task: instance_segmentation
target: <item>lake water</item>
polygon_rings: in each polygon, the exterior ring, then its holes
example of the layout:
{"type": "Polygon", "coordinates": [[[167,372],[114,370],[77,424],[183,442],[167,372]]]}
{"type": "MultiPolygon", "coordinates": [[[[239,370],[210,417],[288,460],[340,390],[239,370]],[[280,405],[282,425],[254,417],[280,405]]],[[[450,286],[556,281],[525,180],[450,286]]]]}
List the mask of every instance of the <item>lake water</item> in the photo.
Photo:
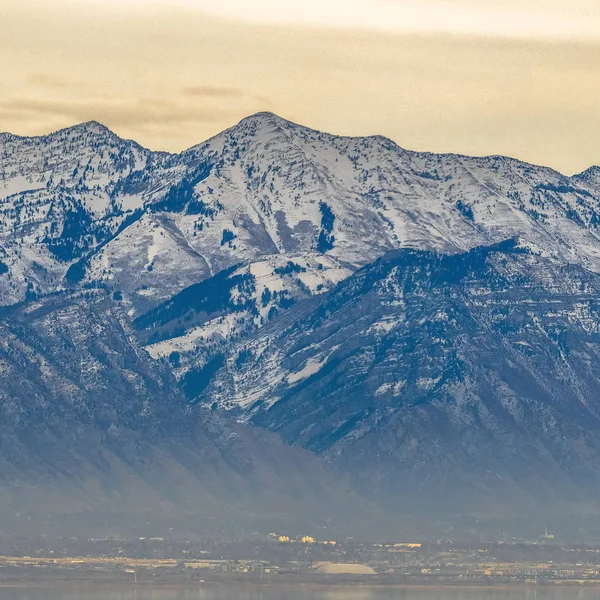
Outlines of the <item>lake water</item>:
{"type": "Polygon", "coordinates": [[[0,600],[539,600],[600,600],[600,589],[585,589],[573,587],[559,589],[553,588],[544,588],[518,587],[510,589],[489,589],[481,588],[459,589],[374,589],[370,590],[357,588],[332,589],[254,588],[223,586],[213,588],[177,589],[153,588],[123,589],[57,588],[51,589],[29,588],[0,588],[0,600]]]}

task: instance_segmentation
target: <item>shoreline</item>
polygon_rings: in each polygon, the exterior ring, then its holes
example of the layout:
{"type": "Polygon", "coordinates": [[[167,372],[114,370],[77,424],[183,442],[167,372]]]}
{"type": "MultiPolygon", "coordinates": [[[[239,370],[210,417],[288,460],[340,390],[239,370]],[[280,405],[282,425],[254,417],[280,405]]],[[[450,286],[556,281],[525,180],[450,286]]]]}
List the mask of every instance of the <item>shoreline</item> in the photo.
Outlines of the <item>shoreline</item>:
{"type": "Polygon", "coordinates": [[[354,582],[267,582],[219,581],[193,582],[103,582],[91,580],[73,581],[63,581],[13,582],[0,582],[0,589],[45,590],[43,589],[72,590],[86,589],[122,591],[143,589],[150,590],[188,590],[226,588],[280,589],[341,590],[379,590],[383,589],[414,590],[480,590],[549,589],[573,588],[600,589],[600,581],[566,581],[537,584],[527,582],[493,583],[433,583],[386,583],[354,582]]]}

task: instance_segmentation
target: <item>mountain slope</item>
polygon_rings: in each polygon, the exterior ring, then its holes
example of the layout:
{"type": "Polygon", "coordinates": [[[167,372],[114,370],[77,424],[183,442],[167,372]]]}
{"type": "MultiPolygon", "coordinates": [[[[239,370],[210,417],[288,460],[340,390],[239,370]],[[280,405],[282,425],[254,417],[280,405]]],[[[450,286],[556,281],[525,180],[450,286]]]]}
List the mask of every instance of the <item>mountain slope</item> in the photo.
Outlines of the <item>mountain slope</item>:
{"type": "Polygon", "coordinates": [[[96,534],[108,525],[119,532],[151,520],[164,532],[169,525],[184,526],[186,520],[193,519],[193,529],[216,532],[233,528],[286,526],[292,528],[340,524],[343,515],[352,521],[367,508],[309,453],[284,446],[276,437],[188,405],[165,366],[151,360],[137,345],[122,309],[101,290],[75,294],[62,294],[4,310],[0,316],[0,502],[0,526],[11,532],[19,520],[45,529],[85,522],[83,530],[96,534]]]}
{"type": "Polygon", "coordinates": [[[301,305],[291,310],[284,325],[274,324],[232,349],[201,399],[280,434],[285,442],[310,449],[350,475],[359,489],[392,509],[448,513],[511,514],[597,510],[600,448],[600,302],[600,277],[581,268],[532,255],[508,242],[499,246],[475,249],[466,254],[446,255],[403,249],[367,266],[305,309],[301,305]]]}

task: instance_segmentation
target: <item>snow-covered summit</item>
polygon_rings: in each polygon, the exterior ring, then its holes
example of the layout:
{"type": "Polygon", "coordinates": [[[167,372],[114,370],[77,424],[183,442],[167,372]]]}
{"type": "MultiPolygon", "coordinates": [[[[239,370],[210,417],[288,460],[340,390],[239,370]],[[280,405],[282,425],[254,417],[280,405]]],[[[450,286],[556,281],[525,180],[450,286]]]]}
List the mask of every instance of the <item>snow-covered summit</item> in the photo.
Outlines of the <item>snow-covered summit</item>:
{"type": "Polygon", "coordinates": [[[0,277],[0,296],[4,303],[22,299],[27,292],[44,293],[74,283],[101,282],[123,293],[135,314],[148,309],[190,285],[240,263],[249,265],[272,256],[327,255],[328,263],[351,271],[394,248],[407,247],[453,252],[518,236],[535,250],[600,272],[600,237],[598,233],[600,192],[594,168],[572,179],[550,169],[499,156],[477,158],[406,151],[385,137],[343,137],[319,132],[266,112],[247,117],[238,124],[207,141],[176,155],[151,152],[92,121],[38,138],[0,137],[0,258],[9,270],[0,277]]]}
{"type": "Polygon", "coordinates": [[[600,192],[600,166],[593,166],[579,174],[575,175],[573,179],[579,182],[583,185],[591,188],[597,192],[600,192]]]}

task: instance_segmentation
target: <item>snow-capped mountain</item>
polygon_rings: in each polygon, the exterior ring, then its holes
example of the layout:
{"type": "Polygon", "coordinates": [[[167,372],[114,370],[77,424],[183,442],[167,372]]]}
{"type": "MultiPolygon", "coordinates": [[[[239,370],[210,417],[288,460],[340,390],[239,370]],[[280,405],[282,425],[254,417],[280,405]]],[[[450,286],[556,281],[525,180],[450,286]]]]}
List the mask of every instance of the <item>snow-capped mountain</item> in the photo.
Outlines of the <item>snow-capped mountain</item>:
{"type": "MultiPolygon", "coordinates": [[[[401,493],[394,483],[405,477],[418,491],[438,483],[461,505],[460,488],[447,485],[450,472],[468,488],[476,481],[462,476],[480,454],[481,498],[536,499],[526,480],[538,465],[564,484],[571,466],[584,475],[567,487],[583,508],[596,488],[591,464],[597,452],[595,395],[600,385],[595,365],[596,305],[600,267],[600,170],[597,166],[573,177],[504,157],[479,158],[411,152],[382,137],[348,138],[318,132],[262,112],[180,155],[149,151],[93,122],[32,139],[0,133],[0,299],[5,337],[0,372],[6,421],[27,431],[35,421],[88,427],[88,409],[93,410],[92,429],[107,432],[129,406],[136,417],[160,407],[152,422],[170,423],[169,394],[180,405],[199,403],[277,432],[290,444],[304,446],[347,474],[361,490],[382,490],[378,497],[393,505],[401,493]],[[515,472],[508,462],[530,452],[529,471],[515,472]],[[473,250],[502,243],[516,238],[517,247],[500,252],[473,250]],[[501,479],[514,494],[497,492],[501,479]],[[467,448],[459,451],[456,440],[470,440],[467,448]],[[107,389],[117,402],[104,402],[107,389]],[[361,479],[356,464],[368,474],[361,479]]],[[[547,476],[536,480],[546,490],[547,476]]]]}
{"type": "MultiPolygon", "coordinates": [[[[0,282],[4,304],[66,287],[101,282],[122,294],[133,315],[141,314],[189,286],[236,265],[248,265],[274,257],[328,256],[318,269],[346,270],[346,274],[395,248],[408,247],[456,252],[517,235],[541,252],[600,271],[600,239],[597,232],[599,191],[595,169],[570,179],[554,171],[502,157],[477,158],[409,152],[383,137],[343,138],[317,132],[266,113],[256,114],[212,139],[178,155],[149,152],[92,122],[38,138],[21,138],[5,134],[0,139],[0,183],[2,224],[0,251],[4,272],[0,282]]],[[[327,289],[321,273],[314,281],[327,289]]]]}
{"type": "Polygon", "coordinates": [[[124,207],[113,202],[111,192],[117,182],[132,172],[146,167],[151,154],[133,143],[125,142],[100,125],[89,123],[43,137],[35,138],[22,138],[8,134],[0,135],[0,251],[3,275],[0,281],[0,298],[5,305],[36,294],[59,290],[68,266],[92,248],[96,247],[116,230],[124,217],[122,213],[124,207]]]}

